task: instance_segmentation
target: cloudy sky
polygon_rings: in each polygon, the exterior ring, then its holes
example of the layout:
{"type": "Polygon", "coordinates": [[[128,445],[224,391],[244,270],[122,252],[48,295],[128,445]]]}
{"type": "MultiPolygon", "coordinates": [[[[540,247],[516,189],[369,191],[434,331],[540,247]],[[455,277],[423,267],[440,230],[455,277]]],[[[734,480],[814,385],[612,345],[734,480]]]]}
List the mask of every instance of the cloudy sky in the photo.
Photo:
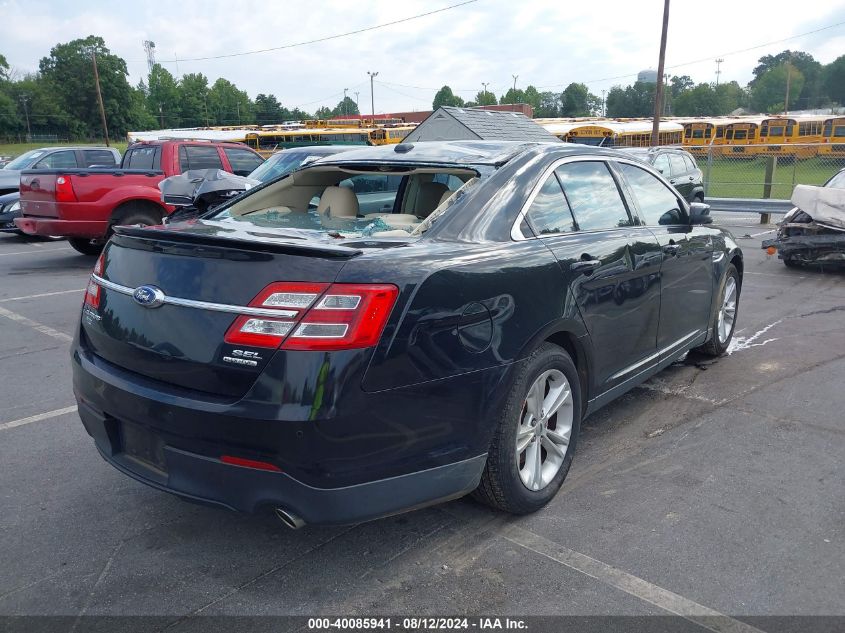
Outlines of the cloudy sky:
{"type": "MultiPolygon", "coordinates": [[[[362,111],[369,112],[369,70],[379,72],[374,88],[377,111],[429,110],[435,90],[447,83],[464,99],[472,99],[484,81],[498,96],[504,93],[518,74],[517,87],[532,84],[542,89],[559,90],[572,81],[585,82],[596,95],[616,84],[631,84],[639,70],[657,66],[663,0],[595,0],[591,2],[512,0],[477,0],[449,10],[375,30],[305,46],[218,59],[194,59],[273,48],[383,24],[457,4],[467,0],[324,0],[298,1],[147,0],[131,2],[0,0],[0,12],[6,24],[0,50],[18,72],[33,71],[54,44],[94,34],[103,36],[109,49],[126,59],[133,85],[147,73],[143,39],[155,41],[158,61],[176,75],[200,71],[211,79],[226,77],[254,97],[258,92],[274,93],[285,106],[313,110],[324,104],[333,108],[348,87],[350,98],[358,91],[362,111]]],[[[788,49],[808,51],[824,64],[845,53],[845,0],[803,0],[797,12],[767,0],[674,0],[671,8],[666,72],[691,75],[695,81],[713,81],[716,57],[724,57],[722,80],[748,81],[758,57],[788,49]]]]}

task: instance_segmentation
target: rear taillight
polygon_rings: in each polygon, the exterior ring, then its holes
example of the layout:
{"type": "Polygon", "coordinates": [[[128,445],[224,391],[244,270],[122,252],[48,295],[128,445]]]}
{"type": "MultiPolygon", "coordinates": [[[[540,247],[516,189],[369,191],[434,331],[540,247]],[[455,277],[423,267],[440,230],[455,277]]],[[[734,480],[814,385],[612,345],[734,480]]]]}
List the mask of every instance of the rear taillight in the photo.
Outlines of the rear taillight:
{"type": "Polygon", "coordinates": [[[237,317],[226,333],[225,341],[230,344],[297,350],[338,350],[370,347],[378,342],[398,294],[397,286],[382,284],[318,284],[281,282],[269,285],[250,303],[250,307],[278,310],[279,315],[242,315],[237,317]]]}
{"type": "Polygon", "coordinates": [[[56,180],[55,195],[56,202],[77,202],[77,198],[70,178],[65,176],[58,176],[56,180]]]}
{"type": "Polygon", "coordinates": [[[101,288],[94,278],[94,275],[101,276],[102,274],[104,263],[104,253],[101,253],[96,262],[92,272],[92,276],[89,279],[85,294],[84,304],[95,309],[99,308],[101,288]]]}

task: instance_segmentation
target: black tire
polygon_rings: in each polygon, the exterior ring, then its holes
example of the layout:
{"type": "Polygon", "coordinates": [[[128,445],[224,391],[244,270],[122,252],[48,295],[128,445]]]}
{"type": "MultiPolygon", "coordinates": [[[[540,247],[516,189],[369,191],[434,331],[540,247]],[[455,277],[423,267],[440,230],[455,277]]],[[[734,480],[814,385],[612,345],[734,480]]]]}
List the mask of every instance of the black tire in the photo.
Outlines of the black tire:
{"type": "Polygon", "coordinates": [[[799,269],[803,267],[802,264],[791,258],[784,257],[783,262],[786,267],[793,269],[799,269]]]}
{"type": "Polygon", "coordinates": [[[73,249],[86,256],[98,256],[102,251],[104,247],[104,244],[90,239],[80,238],[68,238],[68,242],[73,249]]]}
{"type": "Polygon", "coordinates": [[[496,426],[479,487],[471,494],[474,498],[491,507],[513,514],[527,514],[538,510],[547,504],[559,490],[569,470],[576,447],[581,418],[581,392],[578,372],[572,360],[565,350],[550,343],[542,343],[527,360],[518,372],[505,405],[496,421],[496,426]],[[547,370],[557,370],[564,375],[569,385],[572,408],[572,424],[568,447],[556,475],[543,487],[538,490],[529,489],[523,482],[520,476],[516,442],[518,428],[524,414],[528,391],[538,378],[547,370]]]}
{"type": "Polygon", "coordinates": [[[162,211],[148,206],[130,203],[121,208],[114,223],[115,226],[122,225],[132,225],[151,226],[161,224],[162,218],[162,211]]]}
{"type": "Polygon", "coordinates": [[[717,357],[723,355],[728,349],[734,333],[738,312],[741,289],[741,282],[737,269],[733,264],[729,264],[719,288],[716,309],[712,318],[709,330],[709,338],[707,342],[695,350],[707,356],[717,357]],[[734,318],[730,326],[730,330],[724,340],[720,340],[719,331],[719,318],[727,287],[730,279],[734,280],[736,289],[734,318]]]}

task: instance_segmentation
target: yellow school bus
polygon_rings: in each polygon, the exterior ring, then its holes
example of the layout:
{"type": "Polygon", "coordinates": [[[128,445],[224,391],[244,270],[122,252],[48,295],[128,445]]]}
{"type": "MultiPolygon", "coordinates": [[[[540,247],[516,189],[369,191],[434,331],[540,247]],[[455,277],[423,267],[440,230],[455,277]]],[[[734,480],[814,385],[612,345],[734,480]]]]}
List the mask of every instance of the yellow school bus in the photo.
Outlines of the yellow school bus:
{"type": "Polygon", "coordinates": [[[787,158],[809,158],[818,154],[818,145],[822,140],[822,130],[825,118],[817,116],[801,117],[787,116],[783,115],[766,118],[762,120],[759,131],[759,154],[781,156],[787,158]]]}
{"type": "Polygon", "coordinates": [[[826,158],[832,158],[845,159],[845,116],[829,117],[824,120],[822,130],[822,140],[819,146],[819,156],[826,158]]]}
{"type": "Polygon", "coordinates": [[[678,119],[674,121],[684,126],[683,146],[697,157],[706,156],[711,147],[723,145],[725,141],[725,131],[730,124],[741,122],[740,118],[718,117],[714,118],[678,119]]]}
{"type": "Polygon", "coordinates": [[[247,145],[266,157],[282,149],[318,145],[375,145],[398,144],[412,130],[414,126],[368,128],[360,127],[337,127],[324,126],[315,128],[283,129],[265,130],[247,133],[244,141],[247,145]]]}
{"type": "MultiPolygon", "coordinates": [[[[573,126],[568,132],[567,138],[569,142],[606,147],[647,147],[651,145],[652,122],[648,120],[638,120],[634,121],[607,121],[584,123],[573,126]]],[[[681,145],[684,128],[679,123],[662,121],[659,124],[658,145],[681,145]]]]}

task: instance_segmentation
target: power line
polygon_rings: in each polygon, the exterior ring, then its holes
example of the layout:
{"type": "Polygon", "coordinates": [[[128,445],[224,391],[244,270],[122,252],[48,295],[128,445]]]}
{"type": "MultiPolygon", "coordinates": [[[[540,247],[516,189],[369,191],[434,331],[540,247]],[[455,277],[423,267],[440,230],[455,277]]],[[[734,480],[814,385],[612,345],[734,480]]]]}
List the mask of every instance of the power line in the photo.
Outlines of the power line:
{"type": "MultiPolygon", "coordinates": [[[[463,0],[465,1],[438,9],[400,19],[355,30],[300,42],[262,49],[204,57],[184,58],[178,61],[184,62],[189,61],[203,61],[230,58],[282,50],[333,40],[376,30],[419,19],[454,9],[474,3],[479,0],[463,0]]],[[[175,60],[163,60],[158,63],[175,63],[175,60]]]]}
{"type": "MultiPolygon", "coordinates": [[[[773,45],[796,39],[845,25],[845,21],[843,21],[817,29],[788,37],[725,53],[719,54],[719,58],[740,54],[773,45]]],[[[665,67],[668,69],[673,69],[705,62],[711,61],[712,55],[706,57],[665,67]]],[[[580,82],[585,84],[598,83],[636,76],[636,73],[633,73],[611,77],[580,82]]],[[[554,84],[552,85],[537,86],[538,89],[543,88],[551,88],[565,86],[569,84],[554,84]]]]}

